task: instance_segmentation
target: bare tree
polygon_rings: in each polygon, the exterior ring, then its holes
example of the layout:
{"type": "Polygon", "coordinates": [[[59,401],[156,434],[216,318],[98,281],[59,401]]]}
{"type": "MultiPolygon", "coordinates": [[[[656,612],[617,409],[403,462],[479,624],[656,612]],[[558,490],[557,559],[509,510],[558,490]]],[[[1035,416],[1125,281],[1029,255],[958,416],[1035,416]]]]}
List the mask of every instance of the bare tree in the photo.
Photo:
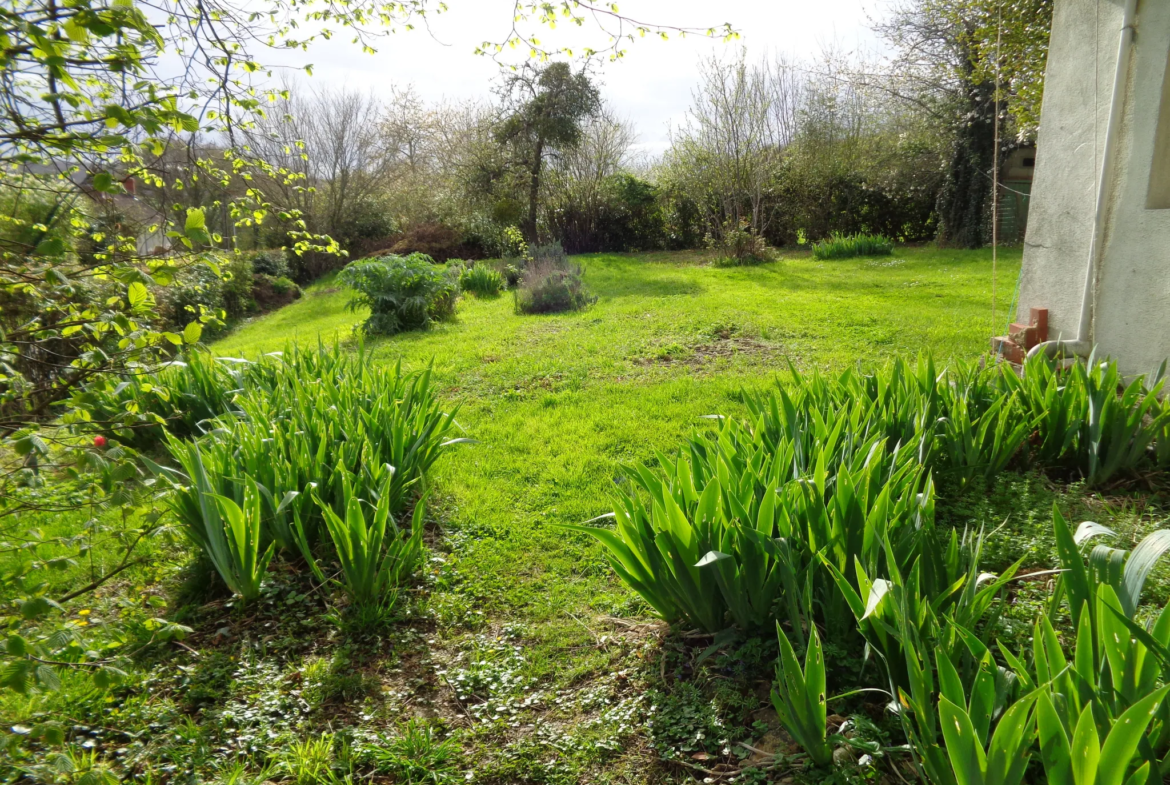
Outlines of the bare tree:
{"type": "Polygon", "coordinates": [[[310,226],[345,243],[354,237],[353,223],[360,207],[376,199],[396,158],[380,130],[382,106],[374,97],[347,90],[306,91],[294,85],[285,89],[287,98],[250,130],[250,147],[267,160],[280,163],[300,175],[299,179],[285,183],[270,181],[261,184],[278,203],[301,210],[310,226]]]}
{"type": "Polygon", "coordinates": [[[598,113],[584,124],[580,141],[576,146],[553,154],[548,174],[543,184],[548,231],[572,251],[599,250],[604,243],[603,232],[607,209],[612,208],[612,178],[627,171],[631,160],[631,150],[638,136],[631,123],[619,117],[611,106],[603,104],[598,113]]]}
{"type": "Polygon", "coordinates": [[[688,179],[697,204],[704,210],[710,232],[721,234],[725,226],[746,223],[756,232],[762,232],[768,223],[764,206],[767,184],[772,178],[782,140],[778,134],[783,128],[773,115],[774,100],[765,68],[748,66],[745,53],[741,52],[730,65],[713,56],[701,69],[702,82],[694,94],[685,124],[672,133],[669,160],[688,179]]]}
{"type": "Polygon", "coordinates": [[[392,85],[390,98],[383,110],[381,121],[381,131],[384,143],[395,164],[406,167],[410,173],[417,174],[429,168],[434,151],[430,140],[436,131],[434,113],[425,104],[412,85],[402,88],[392,85]]]}

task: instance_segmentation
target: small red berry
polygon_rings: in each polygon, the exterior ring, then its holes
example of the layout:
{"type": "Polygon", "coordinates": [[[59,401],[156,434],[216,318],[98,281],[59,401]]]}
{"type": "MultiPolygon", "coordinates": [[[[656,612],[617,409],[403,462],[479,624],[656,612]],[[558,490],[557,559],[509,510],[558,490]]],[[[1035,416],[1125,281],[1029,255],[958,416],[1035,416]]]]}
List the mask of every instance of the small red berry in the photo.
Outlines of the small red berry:
{"type": "Polygon", "coordinates": [[[103,436],[99,435],[94,437],[93,443],[95,447],[100,448],[104,448],[107,444],[107,439],[103,436]]]}

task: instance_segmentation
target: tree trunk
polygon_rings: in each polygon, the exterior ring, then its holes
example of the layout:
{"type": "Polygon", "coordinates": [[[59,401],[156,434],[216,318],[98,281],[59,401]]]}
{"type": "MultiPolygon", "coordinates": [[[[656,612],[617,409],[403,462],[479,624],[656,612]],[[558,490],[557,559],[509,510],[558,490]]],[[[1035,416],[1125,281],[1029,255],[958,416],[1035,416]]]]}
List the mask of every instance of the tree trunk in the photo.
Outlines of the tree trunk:
{"type": "Polygon", "coordinates": [[[994,84],[973,84],[968,80],[966,114],[957,132],[953,153],[945,183],[939,197],[938,208],[940,226],[938,239],[941,244],[957,247],[978,248],[986,243],[989,232],[989,199],[992,188],[991,173],[995,154],[994,129],[995,115],[994,84]]]}
{"type": "Polygon", "coordinates": [[[531,244],[537,244],[537,222],[538,204],[543,151],[543,139],[538,139],[534,150],[531,174],[528,214],[525,230],[526,239],[531,244]]]}

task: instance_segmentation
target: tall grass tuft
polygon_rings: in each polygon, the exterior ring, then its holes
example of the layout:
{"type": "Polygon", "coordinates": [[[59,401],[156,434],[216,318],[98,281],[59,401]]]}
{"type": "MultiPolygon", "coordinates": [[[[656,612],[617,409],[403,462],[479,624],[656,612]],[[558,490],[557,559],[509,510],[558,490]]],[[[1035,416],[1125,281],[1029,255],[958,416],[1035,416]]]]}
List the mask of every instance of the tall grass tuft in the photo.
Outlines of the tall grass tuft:
{"type": "Polygon", "coordinates": [[[464,269],[460,275],[460,284],[463,290],[480,297],[493,297],[498,295],[508,286],[503,274],[485,263],[478,262],[464,269]]]}
{"type": "Polygon", "coordinates": [[[812,251],[814,258],[825,260],[843,259],[864,256],[888,255],[893,252],[893,243],[882,235],[858,234],[850,235],[834,234],[829,238],[813,244],[812,251]]]}
{"type": "Polygon", "coordinates": [[[93,383],[75,395],[74,405],[89,407],[94,423],[103,426],[106,435],[138,450],[148,449],[163,441],[165,431],[185,439],[205,434],[211,419],[236,411],[235,396],[246,386],[251,363],[233,358],[215,358],[206,350],[192,349],[154,372],[93,383]]]}
{"type": "Polygon", "coordinates": [[[178,442],[174,457],[179,459],[186,473],[183,479],[190,485],[182,486],[189,491],[171,494],[167,500],[186,534],[206,554],[230,590],[247,601],[257,598],[274,549],[272,542],[265,543],[260,489],[254,479],[246,475],[228,484],[207,470],[198,444],[178,442]]]}

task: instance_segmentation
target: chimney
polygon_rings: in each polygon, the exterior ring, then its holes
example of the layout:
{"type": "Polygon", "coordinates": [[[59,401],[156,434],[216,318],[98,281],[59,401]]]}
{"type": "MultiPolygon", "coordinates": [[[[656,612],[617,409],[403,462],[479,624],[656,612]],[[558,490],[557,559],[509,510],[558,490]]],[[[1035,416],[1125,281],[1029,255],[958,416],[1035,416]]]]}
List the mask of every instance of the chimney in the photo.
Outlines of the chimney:
{"type": "Polygon", "coordinates": [[[128,176],[121,182],[127,194],[133,197],[136,195],[136,185],[135,180],[132,176],[128,176]]]}

